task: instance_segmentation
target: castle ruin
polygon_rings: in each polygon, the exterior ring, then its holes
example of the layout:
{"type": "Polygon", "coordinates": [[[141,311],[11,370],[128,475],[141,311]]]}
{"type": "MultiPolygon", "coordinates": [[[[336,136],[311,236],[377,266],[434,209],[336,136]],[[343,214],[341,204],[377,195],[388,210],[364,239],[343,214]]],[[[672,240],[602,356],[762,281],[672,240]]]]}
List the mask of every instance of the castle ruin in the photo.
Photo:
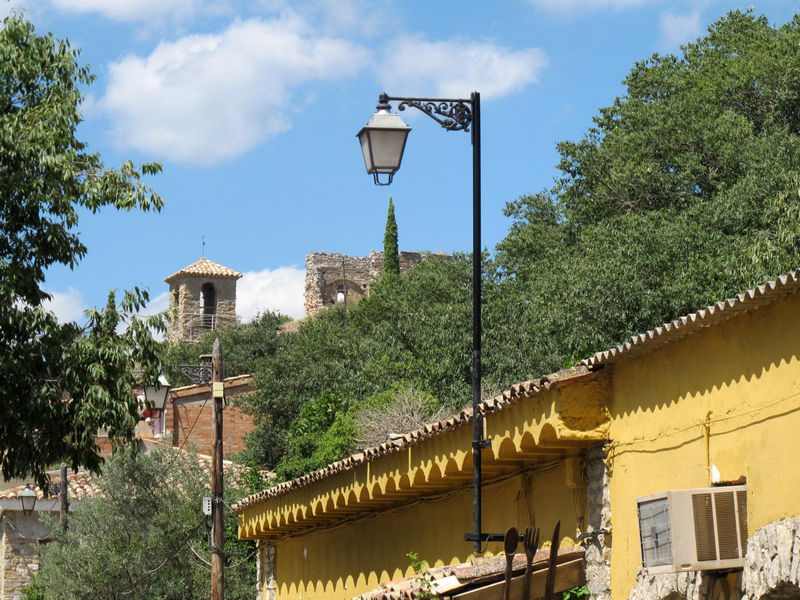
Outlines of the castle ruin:
{"type": "MultiPolygon", "coordinates": [[[[339,253],[330,254],[322,252],[309,253],[306,258],[305,269],[305,310],[307,315],[313,315],[323,308],[363,297],[369,294],[371,283],[381,278],[383,267],[383,252],[372,250],[369,256],[363,257],[350,256],[339,253]]],[[[415,252],[399,252],[400,274],[405,274],[412,268],[428,258],[431,254],[415,252]]]]}

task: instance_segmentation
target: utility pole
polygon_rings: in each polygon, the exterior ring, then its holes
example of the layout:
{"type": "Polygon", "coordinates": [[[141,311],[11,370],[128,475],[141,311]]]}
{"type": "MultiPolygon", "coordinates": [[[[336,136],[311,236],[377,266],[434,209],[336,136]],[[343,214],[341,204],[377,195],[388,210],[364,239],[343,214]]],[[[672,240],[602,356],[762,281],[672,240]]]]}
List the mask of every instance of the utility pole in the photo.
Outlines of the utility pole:
{"type": "Polygon", "coordinates": [[[212,546],[211,569],[211,600],[224,600],[224,565],[223,486],[223,410],[224,388],[222,352],[220,342],[217,338],[214,343],[212,354],[212,382],[214,434],[213,439],[212,472],[211,492],[212,496],[212,546]]]}
{"type": "Polygon", "coordinates": [[[59,494],[60,516],[60,521],[63,533],[67,531],[68,494],[68,490],[67,469],[66,464],[62,462],[60,465],[60,480],[59,494]]]}

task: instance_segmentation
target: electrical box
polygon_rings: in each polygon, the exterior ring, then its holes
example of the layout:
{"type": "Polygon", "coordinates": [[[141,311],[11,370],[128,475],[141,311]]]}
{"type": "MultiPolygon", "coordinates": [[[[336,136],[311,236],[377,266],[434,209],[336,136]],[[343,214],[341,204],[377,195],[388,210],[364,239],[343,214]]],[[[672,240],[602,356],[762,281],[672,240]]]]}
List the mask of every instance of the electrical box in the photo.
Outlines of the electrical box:
{"type": "Polygon", "coordinates": [[[211,497],[203,497],[202,506],[203,514],[207,516],[211,516],[212,512],[212,501],[211,497]]]}

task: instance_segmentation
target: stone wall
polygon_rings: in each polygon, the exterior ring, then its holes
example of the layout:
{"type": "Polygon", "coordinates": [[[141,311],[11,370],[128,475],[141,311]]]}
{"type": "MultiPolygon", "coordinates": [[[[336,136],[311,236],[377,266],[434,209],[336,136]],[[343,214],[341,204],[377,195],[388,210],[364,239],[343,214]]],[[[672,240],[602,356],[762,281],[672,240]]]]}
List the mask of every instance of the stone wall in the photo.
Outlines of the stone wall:
{"type": "MultiPolygon", "coordinates": [[[[336,304],[339,300],[338,296],[341,291],[346,301],[359,299],[369,293],[370,285],[382,275],[383,252],[372,250],[369,256],[363,257],[350,256],[337,253],[309,253],[306,258],[305,293],[305,309],[307,315],[313,315],[322,308],[336,304]]],[[[413,252],[399,252],[400,274],[405,274],[412,268],[428,258],[429,254],[413,252]]]]}
{"type": "Polygon", "coordinates": [[[188,275],[170,283],[169,302],[169,312],[170,316],[168,338],[170,342],[184,341],[195,342],[211,329],[226,329],[236,324],[236,279],[232,277],[220,278],[210,278],[188,275]],[[213,284],[215,292],[216,308],[213,321],[202,315],[201,302],[201,288],[206,283],[213,284]]]}
{"type": "Polygon", "coordinates": [[[6,511],[0,513],[0,600],[19,600],[21,596],[21,590],[39,570],[39,539],[48,537],[48,531],[39,520],[36,512],[30,515],[25,515],[20,511],[6,511]]]}
{"type": "Polygon", "coordinates": [[[759,529],[755,533],[748,541],[743,570],[743,588],[745,600],[787,600],[800,598],[800,519],[792,518],[772,523],[759,529]]]}
{"type": "Polygon", "coordinates": [[[588,524],[587,533],[594,533],[585,539],[586,580],[592,600],[610,600],[611,596],[610,579],[611,535],[602,532],[611,530],[611,510],[609,486],[609,473],[605,462],[607,454],[605,444],[588,449],[584,457],[588,503],[588,524]]]}

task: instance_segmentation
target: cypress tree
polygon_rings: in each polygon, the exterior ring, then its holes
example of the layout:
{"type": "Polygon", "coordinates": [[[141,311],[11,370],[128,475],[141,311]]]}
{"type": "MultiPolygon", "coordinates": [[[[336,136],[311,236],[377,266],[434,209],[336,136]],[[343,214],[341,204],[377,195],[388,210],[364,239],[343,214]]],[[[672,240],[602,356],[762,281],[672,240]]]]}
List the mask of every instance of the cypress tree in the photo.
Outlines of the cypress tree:
{"type": "Polygon", "coordinates": [[[398,243],[398,234],[392,198],[390,196],[384,239],[383,268],[383,275],[400,275],[398,243]]]}

